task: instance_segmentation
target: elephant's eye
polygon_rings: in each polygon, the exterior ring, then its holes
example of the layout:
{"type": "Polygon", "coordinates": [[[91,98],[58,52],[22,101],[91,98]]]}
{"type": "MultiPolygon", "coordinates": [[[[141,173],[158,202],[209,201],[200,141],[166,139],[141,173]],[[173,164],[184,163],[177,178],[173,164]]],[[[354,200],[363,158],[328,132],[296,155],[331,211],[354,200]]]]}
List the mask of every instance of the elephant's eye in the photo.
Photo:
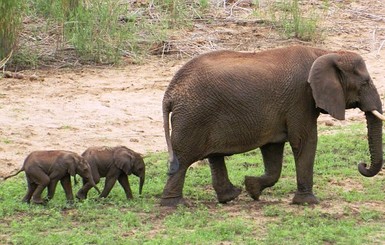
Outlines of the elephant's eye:
{"type": "Polygon", "coordinates": [[[366,85],[370,83],[370,78],[366,78],[361,82],[365,85],[366,85]]]}

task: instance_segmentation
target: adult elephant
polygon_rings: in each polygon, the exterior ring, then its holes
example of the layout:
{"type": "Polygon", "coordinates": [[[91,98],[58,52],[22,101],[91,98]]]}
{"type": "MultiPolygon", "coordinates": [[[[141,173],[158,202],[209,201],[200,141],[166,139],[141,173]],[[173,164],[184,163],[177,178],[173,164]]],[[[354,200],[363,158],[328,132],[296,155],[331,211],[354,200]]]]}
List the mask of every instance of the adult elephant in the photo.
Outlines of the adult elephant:
{"type": "Polygon", "coordinates": [[[230,182],[224,160],[225,156],[245,152],[259,147],[262,153],[265,169],[264,175],[257,177],[245,177],[246,190],[252,198],[257,200],[264,188],[273,186],[279,179],[282,167],[284,143],[289,141],[295,159],[297,180],[297,189],[292,203],[299,204],[307,203],[312,204],[319,202],[313,193],[313,168],[317,142],[317,119],[320,113],[327,113],[339,120],[345,119],[345,109],[358,108],[365,112],[368,130],[368,138],[371,162],[369,167],[364,163],[358,164],[358,169],[361,174],[368,177],[374,176],[381,170],[383,162],[382,151],[382,122],[378,117],[383,118],[381,100],[361,56],[353,52],[343,51],[336,52],[303,46],[294,46],[253,53],[247,53],[228,51],[219,51],[207,53],[193,59],[182,67],[175,75],[164,94],[163,103],[163,116],[165,133],[168,149],[170,166],[168,179],[162,194],[161,205],[173,206],[184,202],[182,192],[187,168],[194,162],[201,159],[208,158],[211,170],[213,187],[221,204],[235,199],[242,191],[230,182]],[[170,137],[169,116],[171,112],[172,133],[170,137]]]}

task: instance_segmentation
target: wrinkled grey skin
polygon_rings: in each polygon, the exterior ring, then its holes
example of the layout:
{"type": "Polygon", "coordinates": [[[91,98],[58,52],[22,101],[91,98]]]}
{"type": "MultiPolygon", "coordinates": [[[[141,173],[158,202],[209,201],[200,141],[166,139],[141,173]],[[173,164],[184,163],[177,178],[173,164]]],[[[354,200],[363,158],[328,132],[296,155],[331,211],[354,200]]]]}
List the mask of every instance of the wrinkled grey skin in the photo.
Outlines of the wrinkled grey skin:
{"type": "Polygon", "coordinates": [[[301,46],[295,46],[254,53],[246,53],[227,51],[212,52],[196,57],[182,67],[173,78],[164,95],[163,102],[164,129],[168,147],[170,167],[168,179],[163,191],[161,205],[173,206],[184,202],[182,192],[187,168],[194,162],[208,157],[212,175],[212,183],[219,202],[225,203],[234,199],[241,193],[241,189],[234,186],[229,180],[224,157],[258,148],[262,151],[265,170],[265,174],[259,177],[245,176],[246,191],[257,201],[263,189],[273,186],[279,179],[282,167],[284,143],[289,141],[295,160],[297,179],[297,191],[293,199],[294,204],[319,203],[313,192],[313,168],[317,142],[317,119],[320,113],[327,113],[339,120],[345,119],[345,109],[358,108],[365,112],[368,130],[368,139],[371,162],[370,167],[361,162],[358,167],[360,173],[365,176],[374,176],[380,171],[383,163],[382,138],[382,122],[370,112],[375,109],[382,115],[381,100],[361,56],[355,53],[344,51],[336,52],[301,46]],[[170,118],[173,131],[170,135],[170,118]]]}
{"type": "Polygon", "coordinates": [[[58,181],[60,181],[66,195],[67,201],[74,201],[70,177],[78,174],[89,183],[89,185],[96,188],[99,193],[100,191],[96,186],[91,174],[91,169],[86,160],[74,152],[57,150],[50,151],[34,151],[27,156],[22,167],[19,171],[12,175],[5,177],[5,179],[12,177],[25,170],[28,187],[27,193],[23,199],[23,201],[28,203],[31,201],[36,204],[41,204],[45,203],[41,196],[44,188],[48,187],[48,193],[47,198],[48,200],[53,198],[58,181]]]}
{"type": "MultiPolygon", "coordinates": [[[[117,180],[118,180],[125,192],[127,199],[133,198],[132,193],[128,179],[128,175],[133,174],[140,178],[139,189],[139,194],[141,194],[145,179],[145,165],[142,157],[140,154],[133,151],[124,146],[119,146],[115,147],[89,147],[82,155],[90,164],[92,171],[93,178],[96,184],[99,182],[101,177],[106,177],[104,189],[99,196],[104,198],[107,197],[117,180]]],[[[83,199],[87,198],[87,193],[91,187],[89,183],[85,183],[82,188],[78,191],[77,196],[79,199],[83,199]]]]}

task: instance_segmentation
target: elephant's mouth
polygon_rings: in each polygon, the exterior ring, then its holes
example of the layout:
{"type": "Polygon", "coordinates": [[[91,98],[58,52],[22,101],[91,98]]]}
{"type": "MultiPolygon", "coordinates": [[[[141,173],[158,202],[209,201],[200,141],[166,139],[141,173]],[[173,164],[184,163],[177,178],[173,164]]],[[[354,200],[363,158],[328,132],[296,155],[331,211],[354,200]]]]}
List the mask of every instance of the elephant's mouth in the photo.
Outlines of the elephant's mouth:
{"type": "Polygon", "coordinates": [[[347,109],[360,108],[362,110],[360,107],[360,103],[356,101],[348,103],[346,110],[347,109]]]}

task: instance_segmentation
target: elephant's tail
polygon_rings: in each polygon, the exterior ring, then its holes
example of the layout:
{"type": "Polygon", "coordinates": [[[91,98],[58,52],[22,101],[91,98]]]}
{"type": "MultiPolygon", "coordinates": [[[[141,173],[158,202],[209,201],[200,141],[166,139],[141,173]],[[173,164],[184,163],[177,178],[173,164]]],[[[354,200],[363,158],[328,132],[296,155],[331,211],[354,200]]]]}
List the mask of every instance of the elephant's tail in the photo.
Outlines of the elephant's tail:
{"type": "Polygon", "coordinates": [[[163,100],[163,123],[165,134],[165,138],[166,140],[169,157],[169,168],[168,175],[172,175],[176,173],[179,168],[179,162],[173,150],[171,142],[170,129],[170,120],[169,116],[172,111],[172,105],[171,101],[163,100]]]}
{"type": "Polygon", "coordinates": [[[21,172],[24,171],[24,168],[22,168],[15,173],[8,176],[6,176],[2,179],[5,180],[9,178],[13,177],[17,175],[21,172]]]}

